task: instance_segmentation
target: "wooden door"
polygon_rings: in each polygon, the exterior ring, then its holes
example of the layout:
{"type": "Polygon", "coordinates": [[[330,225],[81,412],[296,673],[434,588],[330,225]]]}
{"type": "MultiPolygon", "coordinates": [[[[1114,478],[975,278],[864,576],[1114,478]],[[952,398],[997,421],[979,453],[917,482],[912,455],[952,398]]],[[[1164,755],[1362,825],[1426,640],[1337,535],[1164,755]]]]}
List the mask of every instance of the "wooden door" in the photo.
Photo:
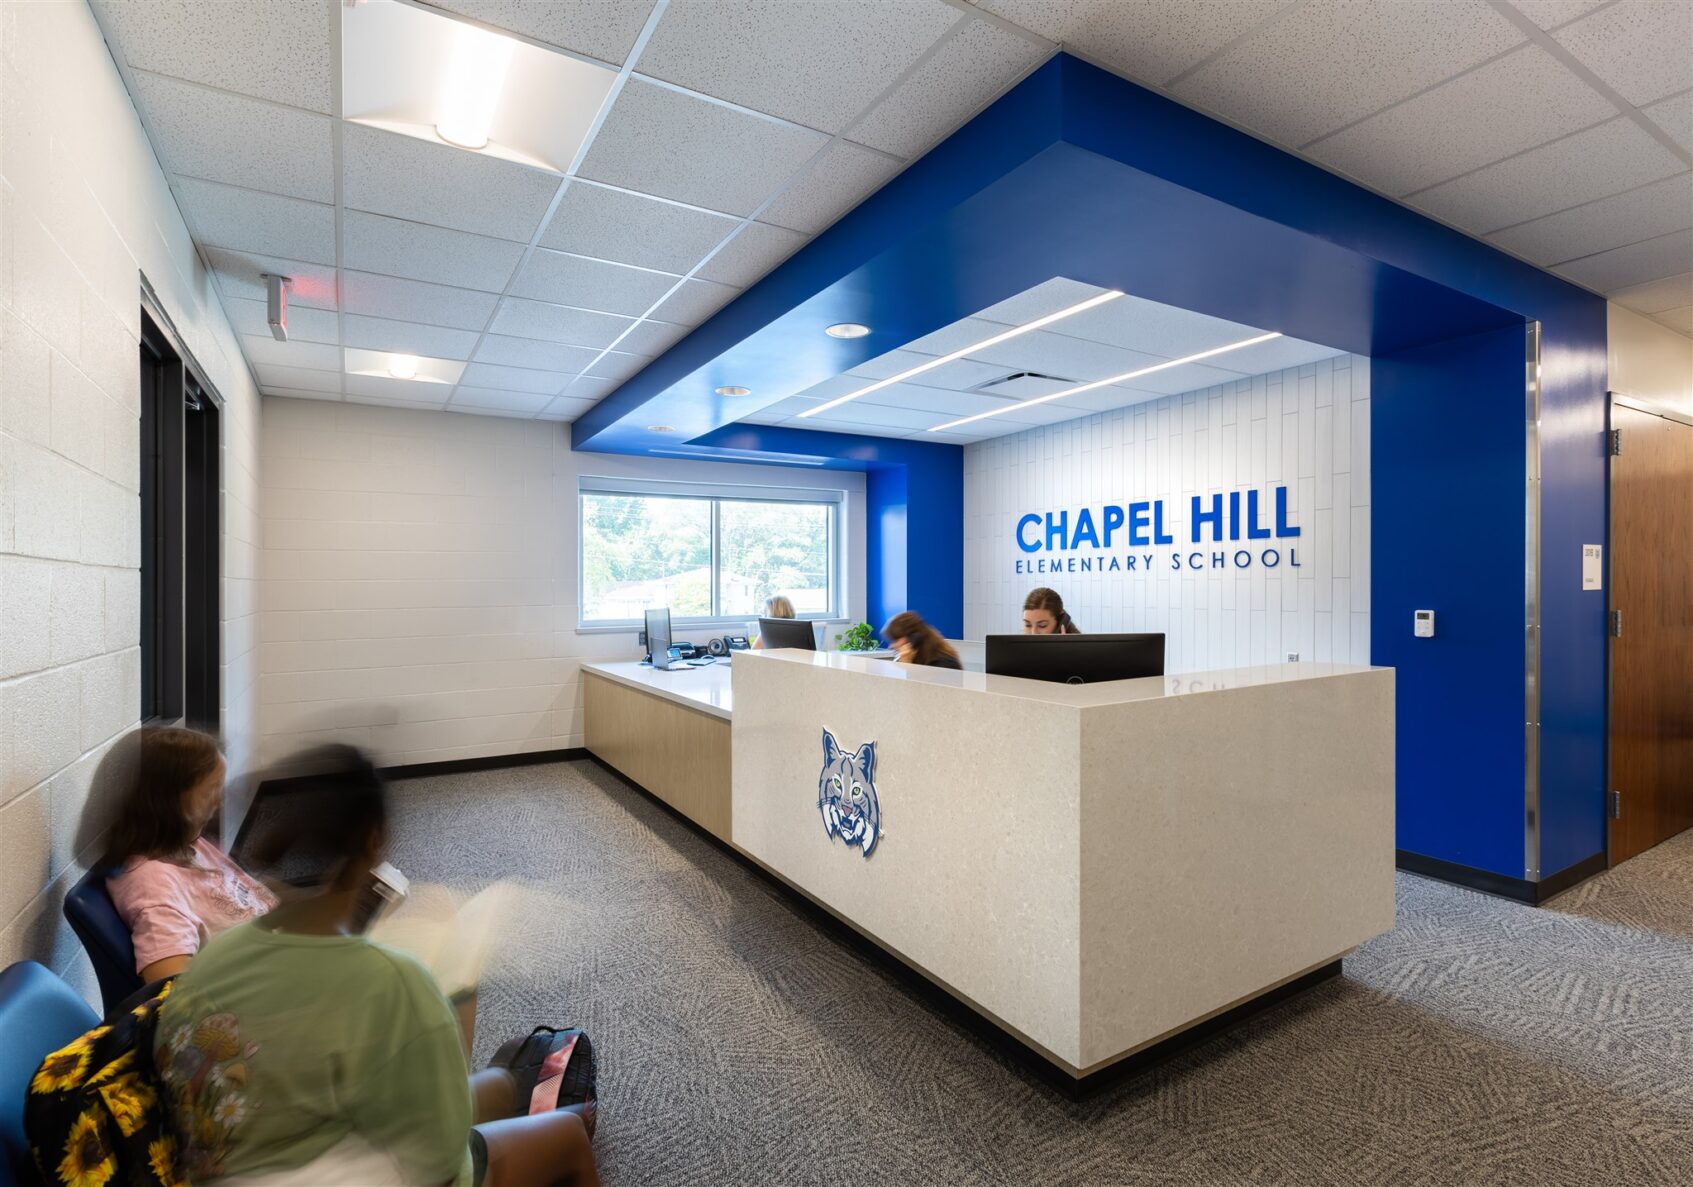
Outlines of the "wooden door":
{"type": "Polygon", "coordinates": [[[1610,640],[1610,786],[1620,794],[1610,826],[1609,859],[1613,866],[1693,826],[1693,425],[1613,402],[1612,427],[1620,432],[1620,452],[1611,459],[1611,609],[1620,612],[1620,634],[1610,640]]]}

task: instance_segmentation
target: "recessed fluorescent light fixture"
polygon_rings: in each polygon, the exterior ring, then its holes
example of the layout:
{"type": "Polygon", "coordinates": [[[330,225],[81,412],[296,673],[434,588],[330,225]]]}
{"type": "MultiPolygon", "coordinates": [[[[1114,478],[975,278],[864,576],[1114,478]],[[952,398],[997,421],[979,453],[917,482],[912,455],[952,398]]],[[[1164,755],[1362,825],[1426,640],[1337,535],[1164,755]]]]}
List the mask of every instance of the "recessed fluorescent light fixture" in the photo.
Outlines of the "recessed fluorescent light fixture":
{"type": "Polygon", "coordinates": [[[423,357],[405,354],[344,347],[344,367],[347,374],[373,376],[421,383],[450,385],[457,383],[466,365],[463,361],[423,357]]]}
{"type": "Polygon", "coordinates": [[[1123,292],[1115,290],[1103,293],[1061,310],[1007,330],[962,349],[934,359],[807,410],[799,414],[802,419],[818,415],[846,403],[962,358],[1054,323],[1123,296],[1123,292]]]}
{"type": "Polygon", "coordinates": [[[566,172],[583,144],[616,80],[615,68],[426,7],[392,0],[367,0],[342,8],[343,62],[343,114],[349,121],[558,173],[566,172]]]}
{"type": "Polygon", "coordinates": [[[1282,337],[1280,332],[1272,332],[1230,344],[1051,393],[962,418],[930,428],[928,432],[941,432],[1001,414],[1054,401],[1184,365],[1282,337]]]}
{"type": "Polygon", "coordinates": [[[825,329],[825,333],[832,337],[840,339],[854,339],[866,336],[870,333],[869,327],[859,323],[845,322],[831,325],[825,329]]]}
{"type": "Polygon", "coordinates": [[[741,386],[720,386],[714,389],[716,394],[723,397],[743,397],[751,394],[751,389],[741,386]]]}

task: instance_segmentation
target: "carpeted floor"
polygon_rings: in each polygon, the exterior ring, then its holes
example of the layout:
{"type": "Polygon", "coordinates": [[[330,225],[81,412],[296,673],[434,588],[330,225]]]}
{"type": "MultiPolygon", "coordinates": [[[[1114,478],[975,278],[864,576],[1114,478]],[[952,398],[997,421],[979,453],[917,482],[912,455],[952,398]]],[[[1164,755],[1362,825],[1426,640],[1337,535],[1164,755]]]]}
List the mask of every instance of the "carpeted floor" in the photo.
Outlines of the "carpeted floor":
{"type": "Polygon", "coordinates": [[[476,1043],[479,1062],[504,1038],[539,1022],[587,1026],[601,1054],[602,1117],[596,1145],[604,1182],[617,1187],[1194,1184],[1509,1185],[1693,1184],[1693,833],[1536,909],[1401,874],[1398,929],[1347,959],[1344,976],[1089,1102],[1074,1105],[1030,1078],[814,926],[769,884],[602,768],[583,762],[399,782],[393,861],[412,877],[472,889],[503,873],[520,878],[523,907],[484,982],[476,1043]]]}

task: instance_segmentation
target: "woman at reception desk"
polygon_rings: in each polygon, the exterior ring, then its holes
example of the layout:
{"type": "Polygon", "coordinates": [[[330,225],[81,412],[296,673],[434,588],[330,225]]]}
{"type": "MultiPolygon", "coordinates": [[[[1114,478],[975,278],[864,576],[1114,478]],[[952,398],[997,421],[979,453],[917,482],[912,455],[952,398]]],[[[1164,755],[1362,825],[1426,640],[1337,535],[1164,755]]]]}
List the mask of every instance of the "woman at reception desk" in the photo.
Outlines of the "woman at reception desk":
{"type": "Polygon", "coordinates": [[[916,612],[906,611],[894,616],[883,629],[882,636],[895,651],[897,662],[958,670],[964,668],[957,652],[934,627],[929,626],[916,612]]]}
{"type": "MultiPolygon", "coordinates": [[[[714,710],[728,717],[728,796],[707,827],[734,849],[941,987],[1022,1044],[1060,1082],[1078,1090],[1154,1060],[1214,1028],[1341,971],[1341,957],[1394,925],[1394,673],[1388,669],[1303,662],[1072,685],[827,653],[780,650],[738,654],[714,710]]],[[[698,672],[619,675],[615,665],[584,665],[588,749],[602,754],[595,700],[621,683],[660,698],[699,697],[698,672]]],[[[647,789],[681,810],[707,781],[697,757],[679,786],[647,789]]],[[[659,729],[648,730],[648,747],[665,745],[659,729]]]]}

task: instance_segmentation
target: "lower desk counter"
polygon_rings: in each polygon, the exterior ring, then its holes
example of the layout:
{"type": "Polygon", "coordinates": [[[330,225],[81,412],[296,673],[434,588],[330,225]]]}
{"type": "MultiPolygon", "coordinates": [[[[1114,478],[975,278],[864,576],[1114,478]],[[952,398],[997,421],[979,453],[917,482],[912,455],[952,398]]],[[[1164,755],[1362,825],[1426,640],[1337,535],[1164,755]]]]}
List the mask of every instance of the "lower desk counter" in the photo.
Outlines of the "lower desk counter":
{"type": "Polygon", "coordinates": [[[731,839],[729,664],[660,672],[636,663],[583,664],[586,748],[598,758],[727,844],[731,839]]]}

